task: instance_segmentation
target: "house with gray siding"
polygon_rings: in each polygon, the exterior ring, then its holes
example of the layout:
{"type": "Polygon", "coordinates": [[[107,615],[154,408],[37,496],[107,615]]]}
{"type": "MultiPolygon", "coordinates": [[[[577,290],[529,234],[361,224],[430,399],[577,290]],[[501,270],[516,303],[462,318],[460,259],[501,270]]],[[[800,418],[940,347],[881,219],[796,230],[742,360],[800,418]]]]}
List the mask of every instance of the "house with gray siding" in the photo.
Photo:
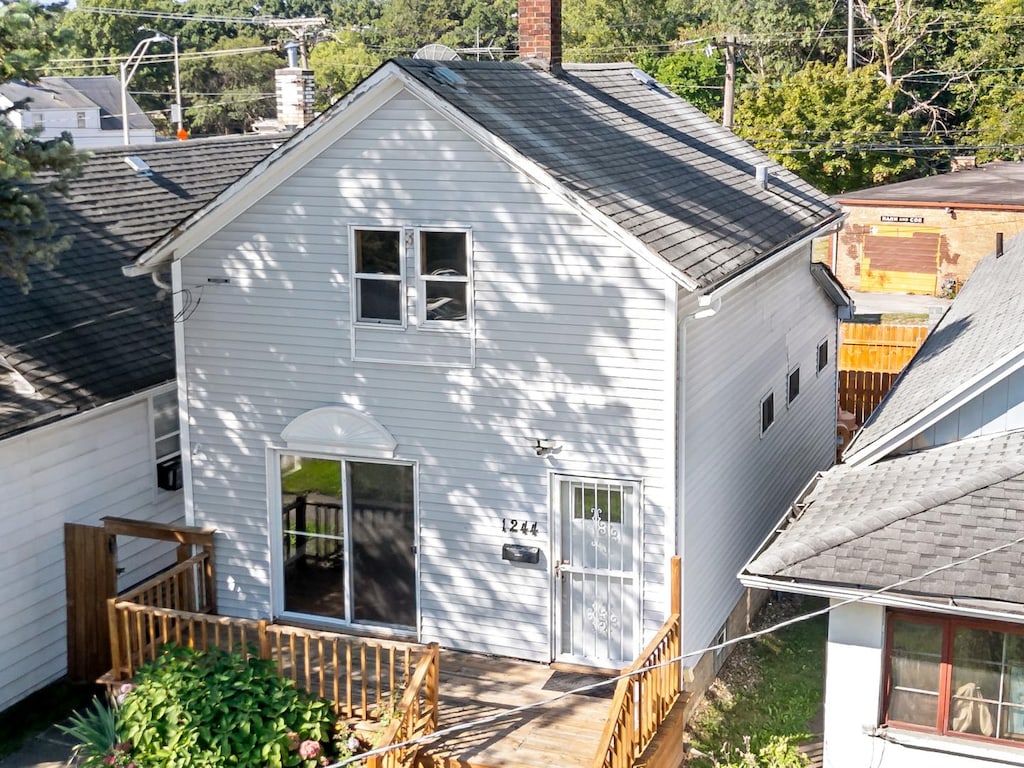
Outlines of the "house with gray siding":
{"type": "MultiPolygon", "coordinates": [[[[158,523],[182,523],[185,499],[173,471],[180,461],[172,301],[153,282],[126,279],[121,271],[140,251],[267,154],[279,140],[236,138],[93,151],[65,195],[46,194],[47,209],[58,235],[73,238],[53,269],[31,268],[31,290],[25,294],[13,280],[0,279],[0,602],[6,609],[0,628],[0,711],[67,673],[67,644],[64,524],[96,525],[106,515],[158,523]]],[[[130,537],[118,543],[119,586],[129,586],[149,576],[174,552],[130,537]]]]}
{"type": "Polygon", "coordinates": [[[811,264],[812,241],[835,230],[841,215],[825,197],[630,65],[562,65],[555,38],[521,33],[521,50],[532,63],[402,60],[387,63],[211,203],[141,255],[128,273],[173,270],[186,506],[189,523],[216,528],[219,611],[438,642],[445,647],[531,660],[616,669],[631,662],[670,613],[670,560],[682,555],[683,628],[687,648],[706,646],[747,604],[735,573],[800,487],[835,458],[837,317],[850,303],[824,266],[811,264]]]}
{"type": "Polygon", "coordinates": [[[887,396],[845,452],[845,462],[814,479],[801,494],[775,532],[740,574],[744,585],[821,596],[831,600],[828,634],[824,742],[825,765],[936,766],[1024,765],[1024,593],[1018,575],[1024,562],[1024,315],[1019,298],[1024,286],[1024,237],[1018,235],[1006,248],[983,259],[887,396]]]}

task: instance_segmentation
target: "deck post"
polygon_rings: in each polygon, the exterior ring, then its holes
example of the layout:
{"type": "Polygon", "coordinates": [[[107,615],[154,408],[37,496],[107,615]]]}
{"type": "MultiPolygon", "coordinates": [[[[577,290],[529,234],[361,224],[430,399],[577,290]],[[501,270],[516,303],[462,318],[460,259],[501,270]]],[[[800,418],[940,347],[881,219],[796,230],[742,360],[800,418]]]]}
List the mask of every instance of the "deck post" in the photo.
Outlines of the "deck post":
{"type": "Polygon", "coordinates": [[[120,632],[115,598],[107,599],[109,635],[111,648],[113,678],[119,679],[121,674],[121,670],[127,666],[123,663],[120,632]]]}

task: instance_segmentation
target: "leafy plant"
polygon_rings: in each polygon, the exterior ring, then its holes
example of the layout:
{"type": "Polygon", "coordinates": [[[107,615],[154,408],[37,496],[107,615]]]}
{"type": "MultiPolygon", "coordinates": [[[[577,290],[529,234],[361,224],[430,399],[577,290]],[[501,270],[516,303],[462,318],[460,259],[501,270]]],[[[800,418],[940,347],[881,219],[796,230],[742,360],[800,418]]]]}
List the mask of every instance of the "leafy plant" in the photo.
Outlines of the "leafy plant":
{"type": "Polygon", "coordinates": [[[133,745],[133,757],[139,764],[179,768],[251,768],[284,768],[288,766],[315,767],[322,754],[321,744],[330,744],[333,718],[329,703],[298,690],[291,681],[281,678],[272,662],[216,650],[201,652],[169,645],[162,655],[139,671],[136,688],[126,699],[120,711],[123,737],[133,745]]]}
{"type": "Polygon", "coordinates": [[[774,736],[755,753],[751,750],[750,737],[744,737],[744,748],[736,748],[732,754],[723,755],[722,760],[714,760],[715,768],[806,768],[810,763],[809,758],[798,749],[796,745],[790,743],[789,738],[774,736]]]}
{"type": "Polygon", "coordinates": [[[106,760],[120,744],[118,716],[115,708],[106,704],[95,696],[91,707],[81,712],[75,710],[69,718],[69,724],[58,724],[59,730],[75,739],[77,743],[73,749],[73,754],[82,761],[78,764],[84,768],[97,768],[110,764],[106,760]]]}

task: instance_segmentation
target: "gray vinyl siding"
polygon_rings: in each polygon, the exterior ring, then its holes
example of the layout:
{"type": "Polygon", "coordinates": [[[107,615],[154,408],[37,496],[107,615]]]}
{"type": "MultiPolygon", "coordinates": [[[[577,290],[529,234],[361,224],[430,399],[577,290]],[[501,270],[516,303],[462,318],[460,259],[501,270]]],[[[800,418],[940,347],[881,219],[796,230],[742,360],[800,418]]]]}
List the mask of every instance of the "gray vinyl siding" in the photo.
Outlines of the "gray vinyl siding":
{"type": "MultiPolygon", "coordinates": [[[[0,538],[4,543],[4,556],[0,568],[0,601],[6,613],[0,628],[0,711],[67,673],[66,603],[63,526],[67,522],[97,525],[103,516],[116,516],[167,523],[183,522],[183,493],[156,490],[148,402],[144,400],[106,409],[100,414],[74,418],[0,441],[0,486],[3,490],[3,515],[0,519],[0,538]]],[[[136,539],[119,541],[119,565],[127,569],[119,578],[120,588],[149,576],[173,554],[145,547],[136,539]]]]}
{"type": "Polygon", "coordinates": [[[235,219],[182,262],[182,284],[203,296],[183,324],[196,524],[217,527],[218,608],[229,615],[267,616],[272,611],[266,465],[268,448],[284,446],[279,434],[297,415],[332,403],[350,406],[375,418],[398,440],[396,458],[417,466],[421,639],[452,647],[540,660],[551,658],[553,522],[548,511],[552,473],[618,478],[643,482],[644,620],[648,636],[662,623],[669,603],[664,581],[675,522],[670,523],[675,496],[665,428],[672,412],[669,365],[674,317],[667,280],[414,98],[402,94],[235,219]],[[373,356],[394,355],[386,362],[351,361],[349,226],[464,227],[472,231],[475,368],[453,358],[444,333],[417,329],[389,330],[399,346],[374,348],[373,356]],[[538,566],[502,562],[501,544],[511,541],[539,546],[543,555],[538,566]],[[502,517],[538,521],[538,536],[516,537],[502,532],[502,517]],[[530,439],[553,438],[560,448],[548,458],[536,457],[530,439]],[[229,285],[211,285],[207,278],[225,278],[229,285]]]}
{"type": "Polygon", "coordinates": [[[994,382],[972,399],[925,430],[895,452],[899,453],[942,445],[968,438],[989,435],[1024,428],[1024,369],[1018,369],[1005,378],[994,382]]]}
{"type": "Polygon", "coordinates": [[[816,470],[824,470],[834,462],[836,402],[834,353],[837,324],[834,305],[815,284],[809,270],[809,252],[805,248],[732,293],[725,295],[717,315],[685,323],[685,515],[683,568],[684,648],[695,649],[708,645],[743,592],[736,575],[816,470]],[[769,391],[774,393],[775,422],[762,437],[760,430],[760,402],[769,391]],[[800,394],[791,405],[787,405],[787,375],[796,365],[800,366],[800,394]],[[816,374],[817,344],[827,337],[830,353],[828,367],[816,374]]]}

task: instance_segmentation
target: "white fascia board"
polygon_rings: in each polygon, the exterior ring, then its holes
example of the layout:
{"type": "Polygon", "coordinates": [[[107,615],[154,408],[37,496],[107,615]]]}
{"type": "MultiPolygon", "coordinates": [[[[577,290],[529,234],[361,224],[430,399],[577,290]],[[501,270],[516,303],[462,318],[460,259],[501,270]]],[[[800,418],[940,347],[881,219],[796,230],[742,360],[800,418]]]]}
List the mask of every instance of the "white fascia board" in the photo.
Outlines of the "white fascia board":
{"type": "Polygon", "coordinates": [[[699,286],[684,274],[673,267],[638,238],[628,232],[611,218],[600,212],[578,195],[569,190],[538,164],[528,158],[421,83],[403,72],[406,88],[424,103],[444,116],[469,136],[537,184],[565,202],[582,216],[658,271],[691,293],[697,291],[699,286]]]}
{"type": "Polygon", "coordinates": [[[929,601],[891,592],[882,592],[832,585],[792,581],[786,579],[765,577],[742,572],[738,577],[744,586],[757,589],[815,596],[847,603],[859,602],[872,605],[968,618],[1020,623],[1024,623],[1024,615],[1005,611],[929,601]]]}
{"type": "MultiPolygon", "coordinates": [[[[907,420],[859,451],[843,456],[844,463],[854,466],[866,466],[885,458],[894,450],[932,426],[998,382],[1024,367],[1024,347],[1019,347],[1008,355],[990,366],[974,378],[949,393],[915,416],[907,420]]],[[[850,447],[856,449],[856,441],[850,447]]]]}
{"type": "Polygon", "coordinates": [[[354,128],[402,90],[403,83],[399,77],[400,71],[394,64],[385,64],[328,111],[265,158],[213,200],[170,231],[123,270],[126,276],[133,277],[157,271],[167,263],[183,258],[277,187],[284,181],[354,128]]]}
{"type": "Polygon", "coordinates": [[[763,258],[751,266],[732,277],[727,278],[703,293],[701,298],[708,304],[721,298],[767,272],[813,240],[837,230],[849,214],[838,210],[818,225],[763,258]]]}

